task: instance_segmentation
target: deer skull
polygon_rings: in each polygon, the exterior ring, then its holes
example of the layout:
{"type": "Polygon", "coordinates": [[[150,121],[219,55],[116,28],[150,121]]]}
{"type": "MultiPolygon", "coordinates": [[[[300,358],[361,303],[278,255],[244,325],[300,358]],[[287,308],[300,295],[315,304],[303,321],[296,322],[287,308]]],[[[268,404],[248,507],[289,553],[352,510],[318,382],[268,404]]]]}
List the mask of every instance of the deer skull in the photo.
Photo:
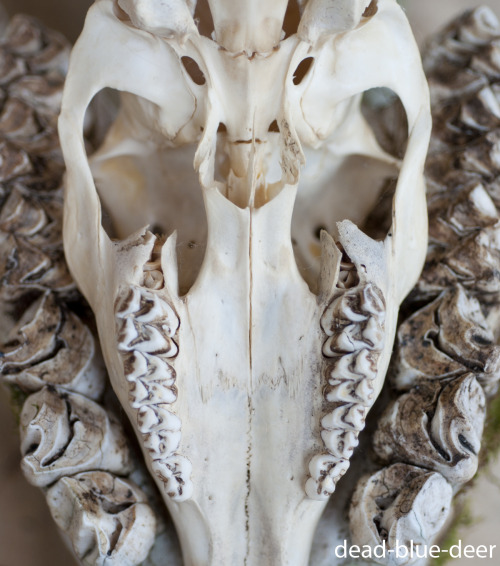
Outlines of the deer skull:
{"type": "Polygon", "coordinates": [[[301,0],[299,24],[288,37],[282,31],[288,1],[208,0],[214,30],[209,38],[196,27],[194,0],[97,0],[90,10],[82,34],[72,54],[59,125],[67,172],[64,236],[68,266],[96,315],[104,355],[114,388],[137,433],[146,460],[176,524],[186,564],[306,564],[316,524],[337,481],[346,471],[367,413],[381,389],[391,352],[399,304],[417,280],[425,255],[427,227],[423,167],[430,131],[428,92],[417,49],[404,15],[395,0],[301,0]],[[361,93],[376,87],[388,87],[400,97],[408,123],[408,141],[402,160],[382,149],[361,111],[361,93]],[[93,97],[107,86],[122,92],[121,109],[101,148],[88,160],[83,139],[85,112],[93,97]],[[384,179],[397,176],[390,228],[382,240],[372,239],[359,228],[378,201],[384,179]],[[102,225],[101,202],[110,216],[113,239],[102,225]]]}

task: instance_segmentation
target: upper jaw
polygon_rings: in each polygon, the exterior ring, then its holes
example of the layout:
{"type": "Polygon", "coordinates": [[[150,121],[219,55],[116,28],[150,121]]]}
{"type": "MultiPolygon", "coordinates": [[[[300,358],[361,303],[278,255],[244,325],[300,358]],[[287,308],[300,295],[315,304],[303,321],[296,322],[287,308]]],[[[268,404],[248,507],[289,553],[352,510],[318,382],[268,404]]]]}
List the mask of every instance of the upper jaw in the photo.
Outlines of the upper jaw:
{"type": "MultiPolygon", "coordinates": [[[[416,51],[398,7],[390,0],[379,2],[379,18],[364,22],[352,33],[335,31],[335,42],[320,34],[316,43],[308,28],[282,42],[277,50],[252,57],[220,49],[215,42],[189,31],[165,37],[125,24],[114,15],[111,2],[101,0],[91,9],[83,35],[74,50],[60,121],[60,133],[68,168],[64,234],[68,264],[95,313],[113,386],[135,428],[147,462],[176,521],[187,563],[251,563],[285,564],[291,547],[296,549],[296,565],[305,562],[318,516],[341,475],[345,472],[368,411],[381,388],[389,360],[399,304],[416,279],[426,252],[426,218],[422,168],[430,127],[427,90],[420,73],[410,74],[407,68],[416,51]],[[343,185],[346,157],[355,153],[399,172],[389,232],[383,242],[372,239],[350,221],[326,212],[341,208],[335,184],[343,185]],[[382,83],[398,93],[407,113],[409,128],[408,148],[401,163],[380,150],[359,109],[359,93],[382,83]],[[106,85],[130,93],[102,148],[92,159],[92,174],[80,138],[85,110],[93,95],[106,85]],[[401,57],[374,73],[374,55],[362,47],[376,37],[381,61],[397,46],[403,49],[401,57]],[[317,219],[328,216],[317,246],[293,246],[293,234],[315,231],[317,219]],[[103,229],[96,180],[120,240],[114,242],[103,229]],[[195,58],[207,81],[196,86],[181,64],[184,56],[195,58]],[[292,76],[307,52],[316,61],[298,86],[292,76]],[[304,159],[303,146],[312,159],[301,171],[309,201],[301,200],[299,176],[304,159]],[[315,176],[315,159],[325,159],[332,177],[315,176]],[[148,222],[159,224],[158,232],[180,231],[163,239],[141,227],[148,222]],[[383,40],[393,17],[402,26],[395,39],[383,40]],[[95,36],[104,32],[105,50],[94,52],[95,36]],[[115,60],[127,60],[128,70],[112,67],[115,60]],[[79,69],[96,68],[90,80],[79,69]],[[171,73],[167,78],[157,75],[160,68],[171,73]],[[302,272],[295,258],[303,255],[302,272]],[[279,132],[268,131],[275,120],[279,132]],[[194,261],[189,252],[201,248],[194,261]],[[175,205],[164,205],[166,195],[175,205]]],[[[362,179],[368,195],[374,176],[362,179]]]]}

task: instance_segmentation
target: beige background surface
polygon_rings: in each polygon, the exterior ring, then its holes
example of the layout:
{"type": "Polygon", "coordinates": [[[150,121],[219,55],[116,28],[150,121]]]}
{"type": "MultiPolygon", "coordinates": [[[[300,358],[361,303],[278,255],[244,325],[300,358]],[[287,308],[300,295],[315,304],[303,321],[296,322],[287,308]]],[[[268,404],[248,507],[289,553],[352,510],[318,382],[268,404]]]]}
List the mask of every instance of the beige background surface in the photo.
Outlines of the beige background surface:
{"type": "MultiPolygon", "coordinates": [[[[0,387],[0,566],[71,566],[75,564],[53,525],[40,492],[26,483],[19,471],[19,451],[16,424],[8,406],[6,394],[0,387]]],[[[500,459],[479,478],[469,496],[472,512],[478,522],[460,533],[466,544],[500,544],[500,459]]],[[[22,12],[37,16],[47,24],[64,32],[69,39],[75,40],[82,25],[85,12],[91,2],[83,0],[4,0],[4,4],[10,14],[22,12]]],[[[445,21],[464,9],[483,4],[490,5],[500,18],[500,0],[489,0],[485,2],[474,2],[467,0],[402,0],[413,26],[417,40],[421,45],[428,34],[436,30],[445,21]]],[[[486,566],[500,565],[500,549],[493,560],[481,560],[480,564],[486,566]]],[[[450,562],[453,566],[476,566],[476,561],[464,559],[450,562]]]]}

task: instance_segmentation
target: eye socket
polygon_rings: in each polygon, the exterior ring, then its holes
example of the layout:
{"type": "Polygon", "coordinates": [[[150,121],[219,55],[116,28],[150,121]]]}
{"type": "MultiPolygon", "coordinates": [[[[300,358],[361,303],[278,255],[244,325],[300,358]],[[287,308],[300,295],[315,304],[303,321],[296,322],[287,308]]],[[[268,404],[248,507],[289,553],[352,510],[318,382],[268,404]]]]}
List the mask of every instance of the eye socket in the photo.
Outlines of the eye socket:
{"type": "Polygon", "coordinates": [[[362,16],[366,18],[374,16],[377,13],[378,9],[378,0],[372,0],[371,2],[365,10],[362,16]]]}
{"type": "Polygon", "coordinates": [[[193,82],[198,85],[205,85],[206,81],[205,75],[195,60],[187,56],[183,56],[181,59],[183,66],[193,82]]]}
{"type": "Polygon", "coordinates": [[[313,57],[307,57],[300,62],[294,72],[293,77],[293,85],[299,85],[302,81],[310,69],[314,59],[313,57]]]}

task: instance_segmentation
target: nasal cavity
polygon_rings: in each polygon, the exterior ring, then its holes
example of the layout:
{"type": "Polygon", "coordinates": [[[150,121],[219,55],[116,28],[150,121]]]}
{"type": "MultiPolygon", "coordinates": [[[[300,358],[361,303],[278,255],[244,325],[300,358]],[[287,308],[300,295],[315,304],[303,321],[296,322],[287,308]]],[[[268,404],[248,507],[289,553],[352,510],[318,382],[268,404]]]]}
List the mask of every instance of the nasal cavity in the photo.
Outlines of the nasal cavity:
{"type": "Polygon", "coordinates": [[[313,57],[307,57],[300,62],[295,70],[293,74],[293,84],[298,85],[302,82],[304,78],[310,69],[314,59],[313,57]]]}
{"type": "Polygon", "coordinates": [[[206,79],[204,74],[195,60],[188,56],[184,56],[180,59],[186,71],[194,83],[200,86],[206,84],[206,79]]]}

